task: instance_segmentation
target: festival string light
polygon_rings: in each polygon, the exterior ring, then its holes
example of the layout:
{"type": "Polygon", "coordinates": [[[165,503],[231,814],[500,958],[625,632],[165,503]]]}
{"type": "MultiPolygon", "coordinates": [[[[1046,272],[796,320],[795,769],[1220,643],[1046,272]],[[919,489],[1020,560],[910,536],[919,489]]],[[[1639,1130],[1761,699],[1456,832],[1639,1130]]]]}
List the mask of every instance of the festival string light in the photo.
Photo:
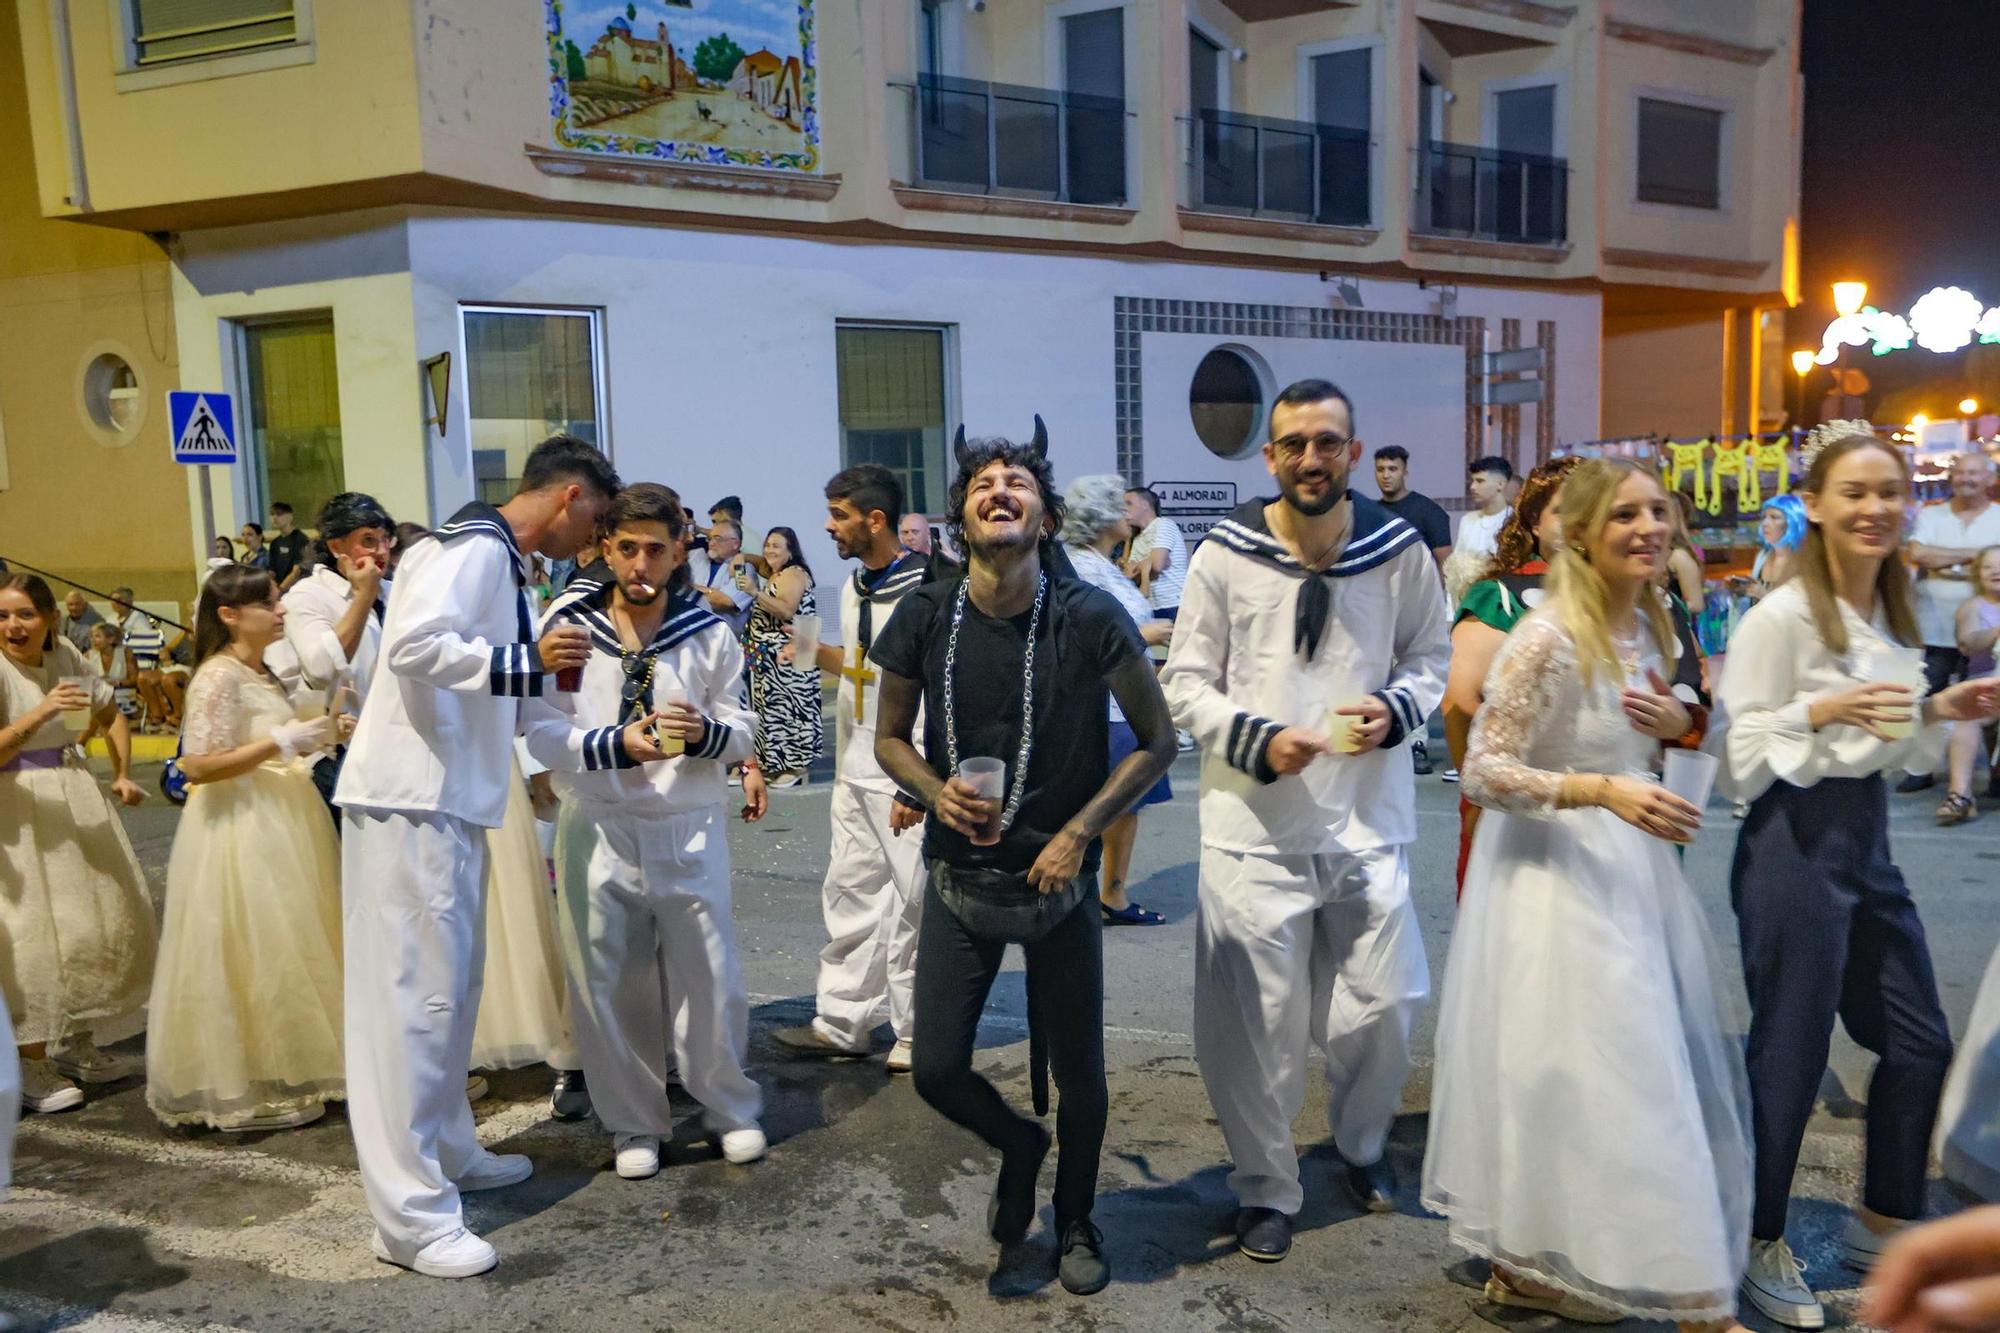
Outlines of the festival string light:
{"type": "Polygon", "coordinates": [[[1867,347],[1878,356],[1916,346],[1938,354],[1953,352],[1975,342],[2000,345],[2000,306],[1988,308],[1969,291],[1955,286],[1935,288],[1918,298],[1906,316],[1864,305],[1840,314],[1824,330],[1821,349],[1813,359],[1820,365],[1834,364],[1844,346],[1867,347]]]}

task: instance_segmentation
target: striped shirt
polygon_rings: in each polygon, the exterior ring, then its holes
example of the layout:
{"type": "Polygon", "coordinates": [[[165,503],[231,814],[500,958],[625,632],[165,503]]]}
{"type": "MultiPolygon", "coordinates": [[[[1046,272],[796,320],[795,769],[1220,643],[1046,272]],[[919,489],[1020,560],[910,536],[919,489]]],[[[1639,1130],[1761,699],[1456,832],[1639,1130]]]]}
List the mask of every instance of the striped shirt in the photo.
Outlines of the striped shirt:
{"type": "Polygon", "coordinates": [[[1156,550],[1165,549],[1169,554],[1167,569],[1153,574],[1150,588],[1150,601],[1155,611],[1173,610],[1180,606],[1185,581],[1188,557],[1184,536],[1176,523],[1166,517],[1156,517],[1131,543],[1128,555],[1131,560],[1147,559],[1156,550]]]}
{"type": "Polygon", "coordinates": [[[143,612],[135,609],[126,618],[122,626],[123,642],[138,669],[144,671],[156,670],[165,647],[164,634],[158,622],[143,612]]]}

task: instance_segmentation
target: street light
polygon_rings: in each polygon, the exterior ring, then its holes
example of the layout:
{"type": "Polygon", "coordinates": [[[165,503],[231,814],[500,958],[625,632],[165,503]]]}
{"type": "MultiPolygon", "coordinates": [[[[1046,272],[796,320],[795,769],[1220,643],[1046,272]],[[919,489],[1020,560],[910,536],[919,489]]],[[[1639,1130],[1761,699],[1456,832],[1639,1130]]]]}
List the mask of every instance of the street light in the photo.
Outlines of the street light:
{"type": "Polygon", "coordinates": [[[1859,312],[1865,301],[1868,288],[1866,282],[1855,280],[1832,283],[1832,289],[1836,311],[1840,316],[1849,316],[1859,312]]]}
{"type": "Polygon", "coordinates": [[[1979,406],[1977,399],[1968,397],[1959,402],[1958,406],[1960,413],[1964,416],[1972,416],[1978,412],[1979,406]]]}
{"type": "Polygon", "coordinates": [[[1810,373],[1816,363],[1816,355],[1813,351],[1802,349],[1793,352],[1790,357],[1791,364],[1796,373],[1803,378],[1810,373]]]}

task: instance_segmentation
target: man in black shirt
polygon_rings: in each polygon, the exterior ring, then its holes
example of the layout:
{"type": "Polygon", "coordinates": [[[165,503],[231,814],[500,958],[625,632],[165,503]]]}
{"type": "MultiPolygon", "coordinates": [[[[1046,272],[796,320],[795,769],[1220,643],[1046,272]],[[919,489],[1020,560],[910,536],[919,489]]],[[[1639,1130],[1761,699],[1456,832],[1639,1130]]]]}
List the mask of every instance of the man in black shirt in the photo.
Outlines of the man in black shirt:
{"type": "Polygon", "coordinates": [[[311,539],[303,532],[296,529],[293,511],[289,504],[279,501],[270,505],[270,520],[278,535],[268,540],[269,566],[273,580],[282,594],[293,582],[311,546],[311,539]]]}
{"type": "Polygon", "coordinates": [[[881,672],[876,755],[889,777],[930,812],[923,846],[930,874],[917,953],[913,1077],[919,1096],[1003,1154],[988,1230],[1003,1245],[1023,1239],[1036,1211],[1036,1178],[1051,1141],[1041,1124],[1016,1114],[971,1066],[977,1023],[1009,941],[1024,945],[1036,1110],[1045,1110],[1044,1059],[1060,1094],[1058,1129],[1061,1142],[1054,1201],[1061,1281],[1074,1294],[1094,1294],[1110,1281],[1101,1232],[1090,1221],[1108,1105],[1103,1058],[1102,929],[1089,848],[1158,779],[1175,756],[1174,734],[1159,686],[1131,618],[1109,594],[1044,568],[1042,544],[1060,525],[1062,507],[1040,430],[1031,446],[996,440],[961,445],[948,508],[955,544],[969,556],[965,577],[926,585],[906,595],[870,654],[881,672]],[[1113,770],[1108,763],[1108,685],[1141,744],[1113,770]],[[960,761],[984,757],[1004,760],[1000,799],[989,799],[956,774],[960,761]],[[925,711],[925,758],[909,743],[919,703],[925,711]]]}
{"type": "MultiPolygon", "coordinates": [[[[1433,499],[1409,489],[1407,481],[1409,452],[1400,445],[1386,445],[1375,450],[1373,457],[1382,506],[1415,528],[1432,553],[1441,572],[1452,548],[1451,524],[1448,514],[1433,499]]],[[[1434,771],[1428,755],[1426,730],[1420,728],[1411,739],[1414,772],[1422,777],[1434,771]]],[[[1446,781],[1456,781],[1455,773],[1447,773],[1446,781]]]]}

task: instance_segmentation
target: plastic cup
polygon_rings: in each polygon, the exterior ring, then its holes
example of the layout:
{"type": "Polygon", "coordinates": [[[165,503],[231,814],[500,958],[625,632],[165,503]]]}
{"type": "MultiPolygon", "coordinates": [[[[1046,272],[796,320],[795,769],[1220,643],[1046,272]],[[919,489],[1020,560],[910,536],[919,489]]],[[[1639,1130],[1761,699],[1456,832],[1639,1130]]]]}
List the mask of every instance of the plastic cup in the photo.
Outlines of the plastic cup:
{"type": "Polygon", "coordinates": [[[816,614],[796,615],[792,621],[792,641],[794,645],[793,669],[804,670],[811,668],[818,647],[821,624],[821,618],[816,614]]]}
{"type": "Polygon", "coordinates": [[[973,845],[990,846],[1000,842],[1002,811],[1000,807],[1004,797],[1006,770],[1005,761],[998,758],[976,757],[965,759],[959,764],[956,775],[959,780],[983,798],[995,802],[994,813],[985,827],[971,838],[973,845]]]}
{"type": "Polygon", "coordinates": [[[1362,707],[1365,701],[1362,697],[1338,702],[1328,709],[1326,724],[1326,734],[1331,745],[1336,752],[1346,754],[1356,754],[1361,748],[1360,730],[1366,720],[1361,716],[1343,713],[1341,709],[1362,707]]]}
{"type": "Polygon", "coordinates": [[[1665,751],[1663,771],[1663,785],[1669,791],[1693,804],[1696,808],[1706,810],[1719,768],[1718,757],[1703,752],[1676,748],[1665,751]]]}
{"type": "MultiPolygon", "coordinates": [[[[659,745],[666,756],[682,755],[685,751],[685,740],[677,733],[671,733],[663,728],[658,731],[659,745]]],[[[661,690],[657,696],[657,707],[662,711],[673,705],[688,706],[689,698],[683,690],[676,688],[661,690]]]]}
{"type": "Polygon", "coordinates": [[[1892,740],[1911,737],[1916,731],[1918,713],[1927,688],[1923,652],[1915,648],[1892,647],[1877,650],[1869,657],[1866,668],[1868,679],[1875,682],[1903,685],[1911,690],[1911,705],[1906,720],[1881,724],[1881,731],[1892,740]]]}
{"type": "MultiPolygon", "coordinates": [[[[89,721],[92,709],[88,706],[80,708],[62,710],[62,719],[65,730],[76,733],[84,731],[89,721]]],[[[73,685],[84,691],[87,695],[91,695],[92,677],[79,675],[61,676],[58,683],[62,685],[73,685]]]]}

